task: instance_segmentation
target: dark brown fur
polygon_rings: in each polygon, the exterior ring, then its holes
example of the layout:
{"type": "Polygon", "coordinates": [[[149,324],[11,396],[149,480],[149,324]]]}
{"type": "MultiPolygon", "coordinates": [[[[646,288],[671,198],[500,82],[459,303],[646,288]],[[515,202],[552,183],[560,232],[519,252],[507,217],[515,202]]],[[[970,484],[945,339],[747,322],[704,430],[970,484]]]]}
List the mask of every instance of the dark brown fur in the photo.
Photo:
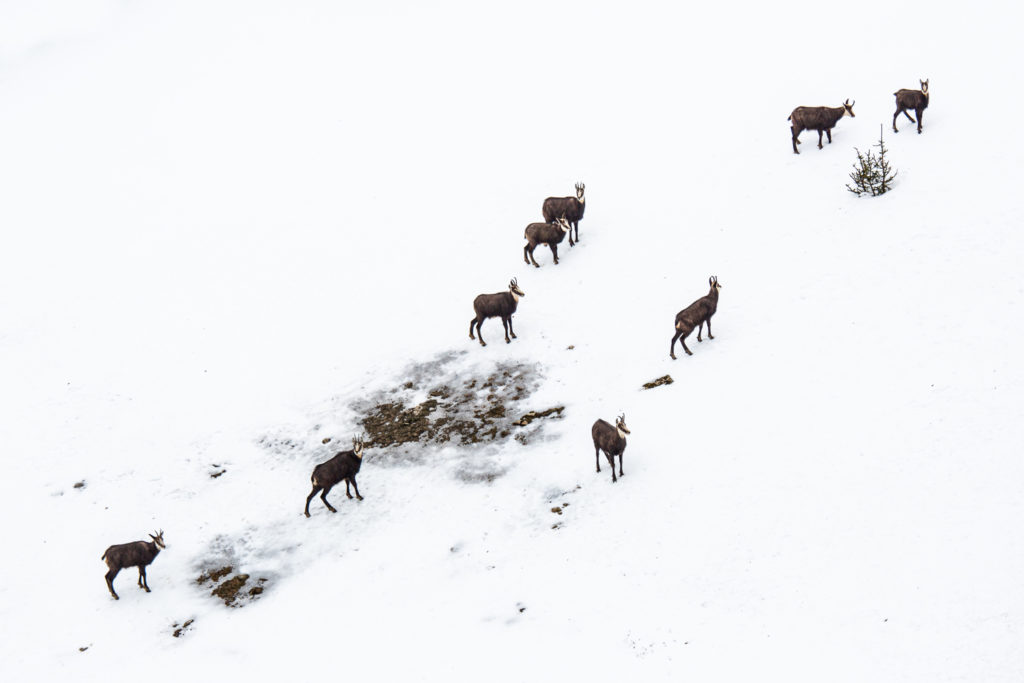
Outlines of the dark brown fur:
{"type": "Polygon", "coordinates": [[[600,452],[603,450],[611,467],[613,478],[613,483],[617,481],[614,456],[619,455],[619,475],[623,476],[622,464],[623,456],[626,445],[626,439],[617,432],[620,427],[626,435],[630,433],[625,423],[624,414],[616,419],[616,426],[612,425],[602,419],[598,419],[592,427],[592,436],[595,449],[596,471],[600,473],[600,452]]]}
{"type": "Polygon", "coordinates": [[[353,450],[338,452],[333,458],[316,466],[311,476],[311,480],[313,488],[306,501],[305,510],[305,516],[310,518],[309,505],[316,493],[322,490],[321,499],[329,510],[334,514],[338,511],[328,502],[327,497],[333,486],[344,480],[346,487],[346,494],[349,499],[353,498],[350,492],[349,484],[355,489],[357,500],[364,500],[359,492],[355,477],[361,467],[363,451],[363,445],[361,439],[353,439],[353,450]]]}
{"type": "Polygon", "coordinates": [[[481,327],[484,320],[493,317],[501,317],[505,332],[505,343],[510,343],[510,338],[516,338],[512,325],[512,316],[517,309],[518,303],[512,292],[521,297],[526,295],[518,287],[517,282],[514,278],[509,285],[509,291],[492,294],[483,294],[476,296],[473,305],[476,316],[470,321],[469,335],[471,339],[477,339],[474,335],[474,325],[482,347],[486,345],[482,337],[481,327]]]}
{"type": "Polygon", "coordinates": [[[678,313],[675,319],[675,331],[670,348],[670,357],[675,360],[674,345],[677,339],[681,339],[682,346],[687,355],[693,355],[685,343],[686,338],[694,328],[698,328],[698,342],[702,341],[701,334],[704,324],[707,324],[709,339],[714,339],[711,332],[710,320],[717,310],[720,286],[716,277],[712,276],[709,280],[710,289],[709,293],[678,313]]]}
{"type": "Polygon", "coordinates": [[[565,219],[561,217],[560,222],[550,223],[532,223],[527,226],[523,235],[528,242],[524,249],[524,259],[527,264],[532,263],[536,267],[540,267],[534,257],[534,249],[541,244],[547,244],[552,251],[554,264],[558,265],[557,245],[562,242],[565,236],[571,229],[565,219]]]}
{"type": "Polygon", "coordinates": [[[138,585],[148,593],[150,591],[146,574],[146,566],[150,565],[164,546],[162,529],[157,535],[150,535],[152,542],[138,541],[130,543],[109,546],[101,558],[108,565],[108,571],[105,577],[108,588],[114,599],[120,599],[113,587],[113,581],[121,569],[134,566],[138,567],[139,571],[138,585]]]}
{"type": "Polygon", "coordinates": [[[795,108],[788,118],[792,123],[791,127],[793,152],[799,154],[797,147],[800,143],[798,136],[803,130],[817,130],[819,134],[818,148],[822,150],[822,133],[827,134],[828,142],[832,143],[831,130],[844,115],[855,116],[852,108],[854,103],[847,100],[839,107],[809,107],[803,106],[795,108]]]}
{"type": "Polygon", "coordinates": [[[893,117],[893,131],[898,132],[896,121],[898,116],[901,112],[913,123],[917,123],[917,132],[922,134],[922,126],[923,112],[928,106],[929,102],[928,79],[920,81],[921,90],[901,89],[895,92],[897,110],[893,117]],[[917,117],[917,121],[908,113],[911,109],[915,111],[917,117]]]}
{"type": "Polygon", "coordinates": [[[575,243],[571,232],[569,235],[570,246],[579,241],[578,224],[583,217],[585,209],[585,200],[584,195],[585,187],[584,183],[577,183],[575,187],[577,192],[577,197],[550,197],[545,200],[542,207],[542,213],[546,222],[553,223],[560,217],[564,217],[575,229],[575,243]]]}

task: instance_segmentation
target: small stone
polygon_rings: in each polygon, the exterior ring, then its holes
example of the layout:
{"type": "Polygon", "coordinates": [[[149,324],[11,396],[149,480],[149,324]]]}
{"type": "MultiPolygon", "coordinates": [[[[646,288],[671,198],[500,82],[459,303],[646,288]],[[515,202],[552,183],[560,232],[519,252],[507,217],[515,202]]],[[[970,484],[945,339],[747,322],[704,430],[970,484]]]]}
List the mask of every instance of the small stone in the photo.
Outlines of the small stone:
{"type": "Polygon", "coordinates": [[[644,384],[643,389],[647,390],[655,388],[659,386],[670,384],[674,382],[670,375],[666,375],[644,384]]]}

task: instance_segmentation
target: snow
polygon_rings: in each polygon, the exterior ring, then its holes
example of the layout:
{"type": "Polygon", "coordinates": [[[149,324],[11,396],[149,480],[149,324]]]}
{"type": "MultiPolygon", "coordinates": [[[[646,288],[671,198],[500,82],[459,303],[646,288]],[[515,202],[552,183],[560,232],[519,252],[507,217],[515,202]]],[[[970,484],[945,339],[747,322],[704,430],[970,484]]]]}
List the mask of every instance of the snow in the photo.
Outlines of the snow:
{"type": "Polygon", "coordinates": [[[919,3],[839,3],[798,13],[770,5],[523,3],[504,9],[457,3],[92,2],[9,2],[0,6],[0,220],[6,240],[0,256],[0,440],[6,454],[0,497],[6,558],[0,590],[0,676],[5,680],[130,680],[143,668],[156,680],[370,674],[390,679],[641,680],[1019,681],[1024,675],[1021,513],[1023,366],[1012,344],[1021,335],[1020,128],[1002,121],[1020,107],[1013,68],[1022,61],[1015,23],[1003,3],[973,3],[968,14],[919,3]],[[333,516],[314,498],[310,520],[301,515],[311,470],[359,430],[353,403],[404,382],[411,370],[455,352],[443,372],[475,378],[504,361],[538,366],[539,385],[522,408],[567,407],[529,442],[414,450],[407,465],[366,457],[358,503],[332,491],[333,516]],[[558,267],[541,246],[538,270],[522,263],[522,232],[548,195],[568,195],[583,180],[588,202],[577,248],[563,243],[558,267]],[[137,590],[133,568],[117,577],[118,603],[104,590],[102,550],[163,528],[168,545],[149,569],[150,595],[137,590]],[[855,153],[876,141],[881,123],[898,177],[890,195],[859,200],[844,189],[855,153]],[[710,274],[723,284],[712,340],[687,340],[695,355],[668,359],[674,313],[705,293],[710,274]],[[523,289],[512,345],[502,344],[499,321],[484,323],[485,349],[466,338],[473,296],[502,290],[513,276],[523,289]],[[223,559],[268,580],[264,595],[230,610],[195,582],[210,561],[223,559]],[[791,153],[786,117],[796,105],[836,104],[857,100],[822,151],[805,131],[799,157],[791,153]],[[593,470],[589,425],[625,412],[631,432],[621,481],[593,470]],[[920,136],[906,119],[892,135],[893,92],[929,77],[933,98],[920,136]],[[645,392],[639,386],[669,372],[676,382],[645,392]],[[489,484],[463,474],[496,473],[489,484]]]}

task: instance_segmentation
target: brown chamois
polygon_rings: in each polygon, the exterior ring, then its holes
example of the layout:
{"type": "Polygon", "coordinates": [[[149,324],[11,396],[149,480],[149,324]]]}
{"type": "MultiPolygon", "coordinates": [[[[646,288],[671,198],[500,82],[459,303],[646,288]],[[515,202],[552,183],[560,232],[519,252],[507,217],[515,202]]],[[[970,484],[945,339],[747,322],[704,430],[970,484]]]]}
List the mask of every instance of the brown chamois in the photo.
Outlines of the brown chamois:
{"type": "Polygon", "coordinates": [[[571,231],[571,227],[564,216],[557,219],[556,223],[532,223],[527,226],[524,232],[524,236],[528,243],[524,248],[524,261],[528,264],[532,263],[535,267],[540,268],[534,257],[534,249],[541,244],[547,244],[551,250],[554,260],[554,264],[558,265],[557,245],[562,242],[566,234],[571,231]]]}
{"type": "Polygon", "coordinates": [[[524,297],[525,293],[517,286],[517,281],[514,277],[509,284],[509,291],[492,294],[481,294],[475,298],[473,305],[476,316],[470,321],[469,335],[471,339],[476,339],[473,329],[475,324],[481,346],[487,346],[482,337],[481,327],[484,320],[493,317],[501,317],[505,332],[505,343],[510,343],[510,333],[512,338],[516,338],[512,325],[512,316],[516,311],[519,298],[524,297]]]}
{"type": "Polygon", "coordinates": [[[795,108],[788,118],[792,123],[791,127],[793,151],[798,154],[797,144],[801,144],[798,137],[803,130],[817,130],[819,134],[818,148],[822,150],[822,134],[826,132],[830,145],[832,141],[831,130],[842,117],[847,115],[855,118],[853,107],[855,103],[848,99],[839,107],[810,107],[802,106],[795,108]]]}
{"type": "Polygon", "coordinates": [[[354,488],[358,500],[364,500],[359,492],[355,477],[360,469],[364,450],[363,437],[360,436],[353,438],[353,449],[339,452],[331,459],[316,466],[311,476],[311,480],[313,488],[306,501],[305,510],[305,517],[310,517],[309,506],[310,502],[317,492],[322,491],[321,498],[328,509],[334,514],[338,511],[328,502],[327,497],[333,486],[344,480],[346,485],[346,494],[349,499],[353,498],[350,492],[349,484],[354,488]]]}
{"type": "Polygon", "coordinates": [[[686,338],[694,328],[698,328],[698,342],[702,342],[701,333],[705,322],[707,326],[709,339],[714,339],[711,330],[710,321],[717,309],[720,286],[716,276],[711,276],[709,280],[710,290],[707,295],[698,299],[677,314],[675,320],[675,331],[670,348],[670,357],[675,360],[674,345],[679,338],[687,355],[693,355],[685,343],[686,338]]]}
{"type": "Polygon", "coordinates": [[[120,599],[113,587],[113,581],[121,569],[134,566],[138,567],[139,571],[138,585],[148,593],[150,591],[146,574],[146,568],[166,546],[163,537],[163,531],[161,530],[155,535],[150,534],[151,542],[140,541],[109,546],[101,558],[109,568],[105,577],[108,588],[114,599],[120,599]]]}
{"type": "Polygon", "coordinates": [[[600,451],[604,451],[612,470],[613,484],[617,481],[615,470],[615,456],[619,455],[619,476],[623,476],[622,463],[623,456],[626,445],[626,435],[631,433],[626,424],[624,414],[616,418],[615,427],[602,419],[597,419],[592,428],[592,435],[595,448],[596,472],[600,473],[600,451]]]}
{"type": "Polygon", "coordinates": [[[571,247],[579,241],[578,224],[583,217],[585,208],[585,200],[584,195],[585,185],[581,182],[575,185],[576,197],[550,197],[545,200],[542,207],[542,213],[546,222],[553,224],[560,215],[575,227],[575,242],[572,233],[569,233],[569,242],[571,247]]]}
{"type": "Polygon", "coordinates": [[[913,109],[917,116],[917,133],[922,134],[922,122],[923,112],[929,105],[929,92],[928,79],[919,80],[921,86],[921,90],[901,89],[895,92],[897,110],[893,117],[893,130],[898,133],[896,126],[896,119],[902,111],[912,123],[916,122],[910,115],[908,110],[913,109]]]}

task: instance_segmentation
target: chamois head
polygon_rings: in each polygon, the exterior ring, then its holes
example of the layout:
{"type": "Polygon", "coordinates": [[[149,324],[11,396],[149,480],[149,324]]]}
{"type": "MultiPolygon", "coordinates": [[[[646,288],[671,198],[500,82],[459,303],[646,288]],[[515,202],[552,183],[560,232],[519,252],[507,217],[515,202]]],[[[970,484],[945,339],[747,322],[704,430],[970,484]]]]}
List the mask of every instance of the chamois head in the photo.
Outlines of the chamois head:
{"type": "Polygon", "coordinates": [[[920,81],[921,89],[922,94],[926,96],[929,94],[928,83],[929,79],[925,79],[920,81]]]}
{"type": "Polygon", "coordinates": [[[843,104],[844,110],[843,115],[845,116],[856,117],[853,111],[853,107],[855,103],[855,99],[852,103],[848,98],[843,104]]]}
{"type": "Polygon", "coordinates": [[[721,286],[718,281],[717,276],[711,276],[709,279],[709,285],[713,290],[717,291],[721,289],[721,286]]]}
{"type": "Polygon", "coordinates": [[[556,220],[556,223],[562,230],[565,234],[571,230],[571,226],[566,219],[564,215],[556,220]]]}
{"type": "Polygon", "coordinates": [[[518,286],[516,278],[513,278],[509,284],[509,289],[513,297],[516,301],[520,298],[525,296],[525,293],[518,286]]]}
{"type": "Polygon", "coordinates": [[[575,184],[576,194],[577,192],[577,198],[580,202],[584,202],[584,193],[585,187],[584,183],[580,182],[575,184]]]}
{"type": "Polygon", "coordinates": [[[353,437],[353,452],[357,458],[362,458],[363,451],[364,447],[364,437],[361,435],[357,435],[359,436],[353,437]]]}
{"type": "Polygon", "coordinates": [[[163,530],[161,530],[155,535],[149,535],[155,544],[161,549],[165,549],[166,547],[163,537],[163,530]]]}
{"type": "Polygon", "coordinates": [[[619,433],[619,435],[624,437],[626,434],[630,434],[630,430],[627,428],[625,420],[624,413],[622,415],[616,418],[616,428],[619,433]]]}

